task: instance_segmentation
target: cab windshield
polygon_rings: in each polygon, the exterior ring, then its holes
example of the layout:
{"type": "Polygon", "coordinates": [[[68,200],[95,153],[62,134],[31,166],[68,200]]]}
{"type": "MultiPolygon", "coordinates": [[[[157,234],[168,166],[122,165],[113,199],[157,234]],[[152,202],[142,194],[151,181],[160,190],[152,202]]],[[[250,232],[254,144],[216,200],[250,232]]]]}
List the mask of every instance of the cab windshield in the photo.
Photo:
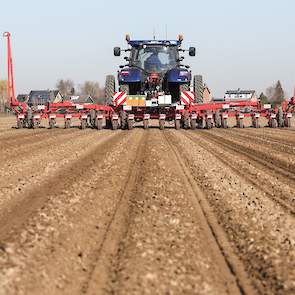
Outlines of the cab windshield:
{"type": "Polygon", "coordinates": [[[139,67],[144,69],[149,72],[165,72],[177,66],[178,51],[176,46],[143,46],[145,47],[133,48],[132,51],[132,58],[133,64],[139,67]]]}

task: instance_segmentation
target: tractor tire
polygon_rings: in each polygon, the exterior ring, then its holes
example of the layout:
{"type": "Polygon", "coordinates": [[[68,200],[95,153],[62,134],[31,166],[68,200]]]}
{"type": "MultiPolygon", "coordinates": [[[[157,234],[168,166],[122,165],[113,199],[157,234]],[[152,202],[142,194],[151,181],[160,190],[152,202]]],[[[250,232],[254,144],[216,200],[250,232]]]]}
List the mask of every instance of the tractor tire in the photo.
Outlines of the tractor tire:
{"type": "Polygon", "coordinates": [[[144,129],[148,129],[149,127],[149,120],[145,119],[144,121],[143,119],[143,127],[144,129]]]}
{"type": "Polygon", "coordinates": [[[181,128],[181,123],[179,119],[178,119],[176,120],[175,121],[175,129],[178,130],[181,128]]]}
{"type": "Polygon", "coordinates": [[[125,92],[128,96],[129,92],[129,85],[127,84],[123,84],[119,86],[120,90],[120,91],[125,92]]]}
{"type": "Polygon", "coordinates": [[[201,75],[195,75],[193,78],[193,87],[195,95],[195,101],[198,102],[203,102],[203,93],[204,89],[203,78],[201,75]]]}
{"type": "Polygon", "coordinates": [[[118,128],[118,120],[112,120],[112,130],[117,130],[118,128]]]}
{"type": "Polygon", "coordinates": [[[161,119],[160,121],[159,119],[159,126],[160,130],[164,130],[165,126],[165,120],[161,119]]]}
{"type": "Polygon", "coordinates": [[[105,86],[105,101],[107,105],[112,104],[112,99],[115,92],[115,76],[111,75],[107,75],[106,77],[105,86]]]}
{"type": "Polygon", "coordinates": [[[277,113],[278,121],[278,126],[280,127],[284,127],[285,124],[284,119],[284,115],[282,107],[280,106],[278,109],[278,115],[277,113]]]}
{"type": "Polygon", "coordinates": [[[191,129],[194,130],[196,129],[197,125],[196,119],[191,119],[191,129]]]}

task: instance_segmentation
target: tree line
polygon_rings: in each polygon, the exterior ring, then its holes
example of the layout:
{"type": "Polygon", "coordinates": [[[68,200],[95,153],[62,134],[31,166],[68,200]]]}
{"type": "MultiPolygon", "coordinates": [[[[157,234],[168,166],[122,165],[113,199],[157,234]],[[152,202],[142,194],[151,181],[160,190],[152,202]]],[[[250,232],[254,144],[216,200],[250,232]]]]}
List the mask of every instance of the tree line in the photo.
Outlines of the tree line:
{"type": "Polygon", "coordinates": [[[68,79],[59,79],[56,84],[56,88],[58,89],[62,96],[66,96],[83,95],[89,95],[93,98],[97,100],[98,103],[100,101],[98,100],[103,100],[104,96],[104,87],[100,87],[99,83],[94,81],[86,81],[81,85],[76,86],[74,82],[72,80],[68,79]]]}

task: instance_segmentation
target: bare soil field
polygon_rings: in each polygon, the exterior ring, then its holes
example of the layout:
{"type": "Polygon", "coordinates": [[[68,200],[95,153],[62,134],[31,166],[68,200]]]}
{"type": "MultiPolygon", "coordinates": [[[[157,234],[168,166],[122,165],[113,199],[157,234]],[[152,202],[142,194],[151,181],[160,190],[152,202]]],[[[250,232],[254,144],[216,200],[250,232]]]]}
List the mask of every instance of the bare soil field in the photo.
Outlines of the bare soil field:
{"type": "Polygon", "coordinates": [[[34,130],[10,128],[15,125],[14,117],[0,117],[0,294],[252,294],[295,294],[295,129],[247,128],[243,129],[181,130],[152,128],[145,130],[139,128],[129,131],[62,129],[51,130],[44,128],[34,130]]]}

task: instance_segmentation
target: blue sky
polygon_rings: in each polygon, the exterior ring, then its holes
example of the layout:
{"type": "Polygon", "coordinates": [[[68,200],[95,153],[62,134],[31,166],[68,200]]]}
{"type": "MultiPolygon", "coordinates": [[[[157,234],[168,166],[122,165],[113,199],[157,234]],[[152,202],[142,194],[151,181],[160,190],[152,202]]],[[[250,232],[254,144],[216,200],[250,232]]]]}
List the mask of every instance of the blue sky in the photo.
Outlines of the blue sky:
{"type": "MultiPolygon", "coordinates": [[[[86,80],[95,80],[103,84],[105,74],[116,73],[118,65],[123,63],[121,58],[114,58],[112,50],[114,46],[125,47],[124,34],[129,32],[132,38],[151,39],[154,27],[158,38],[165,38],[165,26],[167,25],[169,39],[174,39],[180,32],[185,38],[184,46],[197,46],[197,57],[187,57],[186,62],[191,65],[194,73],[203,75],[214,96],[223,96],[225,90],[232,88],[252,88],[260,92],[279,79],[290,96],[295,83],[295,1],[291,0],[274,1],[270,0],[249,0],[245,1],[233,0],[208,0],[204,1],[192,0],[181,1],[157,0],[142,1],[128,0],[123,1],[87,0],[82,1],[70,0],[33,1],[35,0],[19,1],[12,0],[1,3],[0,18],[0,31],[10,30],[12,37],[13,54],[15,67],[15,82],[17,92],[27,92],[32,89],[42,89],[53,88],[59,78],[70,78],[78,84],[86,80]]],[[[0,43],[0,78],[6,78],[5,44],[3,38],[0,43]]]]}

